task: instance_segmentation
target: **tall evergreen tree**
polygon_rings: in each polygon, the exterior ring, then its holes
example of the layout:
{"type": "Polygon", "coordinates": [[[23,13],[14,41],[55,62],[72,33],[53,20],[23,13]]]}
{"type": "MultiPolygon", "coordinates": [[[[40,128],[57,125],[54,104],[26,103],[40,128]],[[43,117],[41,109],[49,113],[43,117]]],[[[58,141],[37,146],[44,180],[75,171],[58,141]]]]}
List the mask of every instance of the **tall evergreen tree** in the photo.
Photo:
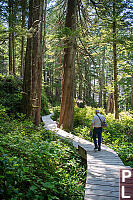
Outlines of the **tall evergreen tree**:
{"type": "MultiPolygon", "coordinates": [[[[22,101],[23,107],[23,111],[28,117],[31,116],[32,112],[32,96],[31,98],[32,92],[31,93],[32,87],[32,38],[30,34],[30,37],[27,38],[27,44],[26,48],[25,63],[24,75],[23,86],[23,96],[22,101]]],[[[33,14],[33,10],[32,12],[33,6],[33,0],[29,0],[29,10],[28,25],[28,29],[30,30],[32,26],[33,20],[32,18],[33,14]]]]}
{"type": "Polygon", "coordinates": [[[114,107],[115,115],[115,119],[119,119],[118,106],[118,85],[117,74],[118,76],[117,67],[117,51],[116,38],[117,40],[116,35],[117,34],[116,27],[117,26],[116,23],[117,23],[116,20],[116,0],[113,0],[113,58],[114,74],[114,107]]]}
{"type": "Polygon", "coordinates": [[[27,39],[26,60],[25,66],[24,81],[23,103],[25,114],[26,112],[27,116],[31,116],[32,115],[35,125],[39,125],[41,119],[40,115],[41,105],[41,97],[42,77],[42,15],[43,1],[40,0],[38,1],[29,0],[29,22],[28,29],[32,31],[31,34],[30,38],[27,39]]]}
{"type": "Polygon", "coordinates": [[[64,57],[63,66],[63,74],[62,89],[61,104],[61,108],[59,122],[59,126],[63,125],[63,129],[70,131],[71,131],[73,127],[74,107],[74,67],[75,61],[76,47],[76,43],[75,39],[74,32],[76,29],[76,16],[77,4],[77,0],[72,0],[74,1],[68,0],[67,11],[66,15],[65,28],[67,37],[65,41],[64,57]]]}
{"type": "MultiPolygon", "coordinates": [[[[9,32],[9,73],[12,74],[13,72],[13,65],[12,56],[13,58],[12,51],[13,46],[12,43],[12,34],[13,33],[9,32]]],[[[11,0],[8,0],[9,14],[9,20],[8,18],[9,25],[10,31],[12,27],[12,5],[11,0]]]]}

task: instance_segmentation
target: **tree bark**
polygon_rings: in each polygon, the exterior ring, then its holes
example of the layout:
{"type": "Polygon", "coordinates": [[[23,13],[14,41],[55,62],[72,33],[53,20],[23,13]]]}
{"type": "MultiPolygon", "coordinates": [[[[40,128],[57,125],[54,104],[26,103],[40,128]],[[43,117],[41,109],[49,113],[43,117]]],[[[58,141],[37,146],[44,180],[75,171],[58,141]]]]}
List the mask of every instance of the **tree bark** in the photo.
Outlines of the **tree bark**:
{"type": "Polygon", "coordinates": [[[61,108],[59,122],[59,126],[63,125],[62,126],[64,130],[71,131],[73,127],[74,109],[74,66],[76,50],[76,43],[75,38],[76,37],[72,36],[73,31],[76,30],[76,10],[77,2],[76,0],[70,1],[72,0],[68,0],[67,12],[66,17],[65,27],[66,27],[70,30],[70,34],[68,38],[68,35],[65,43],[66,48],[64,50],[63,72],[62,90],[61,103],[61,108]]]}
{"type": "Polygon", "coordinates": [[[94,80],[93,93],[93,106],[95,103],[95,86],[96,84],[95,77],[94,75],[94,80]]]}
{"type": "Polygon", "coordinates": [[[114,97],[112,93],[111,93],[108,95],[107,106],[106,112],[108,113],[112,113],[113,115],[114,111],[114,97]]]}
{"type": "MultiPolygon", "coordinates": [[[[12,54],[12,34],[13,33],[9,32],[9,74],[12,74],[13,73],[13,69],[12,54]]],[[[11,0],[8,0],[9,14],[9,20],[8,18],[9,24],[9,29],[13,28],[12,27],[12,20],[11,22],[12,11],[11,0]]]]}
{"type": "MultiPolygon", "coordinates": [[[[31,92],[32,88],[32,38],[30,37],[27,38],[27,43],[25,59],[25,66],[24,73],[23,90],[23,96],[22,101],[23,107],[23,111],[28,117],[31,116],[32,110],[31,92]]],[[[33,22],[32,17],[33,15],[32,10],[33,4],[33,0],[30,0],[29,3],[29,16],[28,25],[28,29],[30,29],[32,25],[32,20],[33,22]]]]}
{"type": "MultiPolygon", "coordinates": [[[[21,43],[21,61],[20,72],[20,76],[23,77],[24,73],[24,42],[25,38],[26,37],[22,36],[21,43]]],[[[26,4],[26,0],[23,0],[21,3],[22,17],[22,26],[21,24],[22,28],[25,28],[25,14],[26,4]]]]}
{"type": "Polygon", "coordinates": [[[15,33],[13,31],[12,36],[12,48],[13,62],[13,74],[14,76],[16,72],[15,67],[15,33]]]}
{"type": "Polygon", "coordinates": [[[78,90],[78,99],[82,100],[82,91],[83,93],[82,88],[83,90],[82,84],[83,80],[82,71],[80,65],[79,58],[79,54],[77,51],[77,60],[78,74],[79,82],[78,87],[79,85],[78,90]]]}
{"type": "Polygon", "coordinates": [[[103,104],[105,110],[106,108],[106,93],[107,93],[106,89],[105,85],[106,87],[105,74],[105,47],[103,53],[102,66],[102,75],[103,79],[102,77],[103,81],[103,104]]]}
{"type": "Polygon", "coordinates": [[[103,94],[102,99],[103,100],[102,105],[104,104],[104,108],[107,108],[105,106],[106,102],[106,98],[105,100],[106,95],[105,82],[105,48],[104,48],[102,62],[102,96],[103,94]]]}
{"type": "MultiPolygon", "coordinates": [[[[15,34],[14,30],[13,30],[12,35],[12,47],[13,61],[13,73],[15,76],[16,72],[16,64],[15,53],[16,55],[15,50],[15,34]]],[[[12,2],[12,16],[14,20],[13,21],[12,25],[13,29],[16,29],[15,28],[16,24],[16,14],[17,6],[17,2],[13,1],[15,2],[12,2]]]]}
{"type": "Polygon", "coordinates": [[[113,0],[113,58],[114,74],[114,105],[115,119],[119,119],[118,106],[118,86],[117,73],[118,75],[117,68],[117,55],[116,40],[116,19],[115,14],[116,8],[116,4],[115,0],[113,0]]]}
{"type": "Polygon", "coordinates": [[[45,60],[46,46],[46,17],[47,11],[46,13],[47,7],[47,0],[44,1],[44,6],[42,14],[43,29],[44,34],[43,32],[43,39],[42,37],[43,42],[42,47],[42,62],[43,74],[44,82],[46,82],[46,71],[45,66],[46,68],[45,64],[46,66],[45,60]]]}
{"type": "Polygon", "coordinates": [[[85,63],[85,99],[84,99],[86,104],[89,106],[90,104],[91,106],[91,84],[90,69],[90,62],[88,58],[87,62],[88,64],[85,63]]]}
{"type": "Polygon", "coordinates": [[[99,107],[102,107],[102,99],[103,91],[102,78],[102,73],[100,71],[99,77],[100,75],[99,80],[99,87],[100,89],[99,94],[99,107]]]}
{"type": "Polygon", "coordinates": [[[42,0],[35,0],[33,4],[33,14],[34,12],[33,19],[33,25],[34,31],[33,36],[33,40],[32,59],[32,114],[34,121],[34,123],[38,126],[40,122],[41,118],[40,119],[41,103],[41,97],[42,79],[42,9],[43,3],[42,5],[42,0]]]}
{"type": "Polygon", "coordinates": [[[91,64],[89,59],[88,62],[88,77],[87,81],[88,79],[87,88],[87,102],[86,102],[88,106],[90,106],[92,101],[91,94],[92,90],[91,92],[91,77],[90,70],[91,64]]]}

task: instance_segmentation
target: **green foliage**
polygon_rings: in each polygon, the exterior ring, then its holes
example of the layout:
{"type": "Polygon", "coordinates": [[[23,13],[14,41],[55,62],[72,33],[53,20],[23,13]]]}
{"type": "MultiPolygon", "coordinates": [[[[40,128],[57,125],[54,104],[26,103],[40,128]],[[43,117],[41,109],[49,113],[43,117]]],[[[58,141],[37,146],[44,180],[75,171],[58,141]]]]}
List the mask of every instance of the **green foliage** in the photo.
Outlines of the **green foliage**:
{"type": "Polygon", "coordinates": [[[48,101],[45,93],[43,89],[42,91],[41,100],[41,116],[44,115],[45,115],[49,114],[48,101]]]}
{"type": "MultiPolygon", "coordinates": [[[[98,108],[103,115],[104,113],[107,123],[107,128],[103,129],[103,140],[102,142],[107,145],[114,149],[118,154],[124,163],[125,165],[129,165],[133,168],[133,115],[130,110],[130,112],[121,112],[120,114],[120,118],[119,120],[115,120],[113,114],[108,114],[107,116],[102,108],[98,108]]],[[[83,108],[79,108],[75,107],[74,125],[73,134],[78,135],[76,136],[82,137],[88,140],[92,140],[89,135],[90,128],[92,119],[95,114],[95,112],[96,108],[87,107],[83,108]]]]}
{"type": "Polygon", "coordinates": [[[0,183],[0,198],[3,199],[42,199],[56,200],[54,199],[75,200],[79,200],[83,199],[84,194],[85,172],[85,167],[81,163],[81,159],[72,144],[67,141],[58,138],[55,134],[44,129],[42,125],[36,128],[32,122],[24,119],[25,116],[21,114],[18,114],[18,119],[16,120],[7,116],[6,109],[2,106],[0,106],[0,117],[1,121],[0,126],[0,183]]]}
{"type": "Polygon", "coordinates": [[[51,117],[54,121],[58,122],[59,121],[60,107],[61,106],[55,106],[57,107],[53,107],[52,110],[52,112],[55,114],[51,117]]]}
{"type": "MultiPolygon", "coordinates": [[[[21,112],[22,111],[21,106],[22,108],[22,84],[23,84],[21,79],[17,77],[9,75],[10,76],[4,76],[0,75],[0,104],[2,104],[4,106],[8,107],[8,114],[12,115],[14,114],[15,116],[17,112],[21,112]]],[[[41,115],[49,114],[48,101],[45,93],[43,89],[42,91],[41,102],[41,115]]]]}
{"type": "Polygon", "coordinates": [[[11,76],[4,76],[0,75],[0,104],[2,104],[4,106],[8,107],[8,113],[11,114],[15,113],[21,110],[21,105],[22,93],[21,95],[22,89],[22,80],[19,79],[19,78],[9,75],[11,76]]]}
{"type": "Polygon", "coordinates": [[[104,110],[101,108],[97,108],[85,107],[81,109],[82,108],[75,107],[74,120],[74,127],[77,127],[79,125],[90,126],[91,124],[92,119],[95,114],[95,113],[97,109],[103,114],[105,114],[104,110]]]}
{"type": "Polygon", "coordinates": [[[108,114],[106,117],[107,122],[108,126],[107,127],[104,131],[103,138],[103,142],[108,145],[116,151],[126,166],[127,165],[131,165],[129,166],[133,167],[133,116],[131,113],[127,112],[121,112],[120,114],[120,118],[119,120],[115,120],[113,115],[112,114],[108,114]]]}

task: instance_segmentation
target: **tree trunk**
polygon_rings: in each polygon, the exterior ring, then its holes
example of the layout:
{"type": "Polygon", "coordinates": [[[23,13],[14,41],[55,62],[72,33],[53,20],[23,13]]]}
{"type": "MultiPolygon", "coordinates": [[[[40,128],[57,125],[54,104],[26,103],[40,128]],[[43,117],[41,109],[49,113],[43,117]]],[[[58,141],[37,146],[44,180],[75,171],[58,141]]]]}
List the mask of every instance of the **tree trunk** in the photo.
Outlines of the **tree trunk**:
{"type": "Polygon", "coordinates": [[[56,81],[56,102],[59,103],[60,103],[61,89],[61,84],[60,73],[61,72],[57,71],[58,75],[56,76],[60,78],[56,79],[55,83],[56,81]]]}
{"type": "Polygon", "coordinates": [[[9,33],[9,74],[12,74],[13,73],[12,66],[12,35],[13,34],[9,33]]]}
{"type": "Polygon", "coordinates": [[[12,47],[13,61],[13,74],[15,75],[16,72],[15,67],[15,33],[13,31],[12,36],[12,47]]]}
{"type": "Polygon", "coordinates": [[[45,0],[44,3],[44,9],[42,15],[42,21],[44,22],[44,26],[43,31],[44,29],[43,38],[42,53],[42,62],[43,72],[44,70],[43,74],[44,78],[44,83],[46,80],[45,79],[46,75],[45,64],[44,57],[45,59],[46,47],[46,14],[47,4],[47,0],[45,0]]]}
{"type": "MultiPolygon", "coordinates": [[[[25,38],[26,37],[22,36],[21,47],[21,61],[20,72],[20,76],[23,77],[24,73],[24,42],[25,38]]],[[[21,2],[22,16],[22,28],[25,28],[25,14],[26,4],[26,0],[24,0],[21,2]]]]}
{"type": "Polygon", "coordinates": [[[114,105],[115,119],[119,119],[118,106],[118,83],[117,76],[118,72],[117,71],[117,55],[116,51],[117,53],[116,46],[116,19],[115,14],[116,4],[115,0],[113,0],[113,57],[114,73],[114,105]]]}
{"type": "Polygon", "coordinates": [[[88,64],[85,63],[85,102],[88,106],[91,105],[91,85],[90,70],[90,62],[88,58],[87,62],[88,64]]]}
{"type": "MultiPolygon", "coordinates": [[[[102,63],[101,62],[102,66],[102,67],[99,73],[99,89],[100,87],[99,96],[99,107],[102,107],[103,105],[103,94],[105,93],[103,93],[105,89],[105,76],[104,69],[105,55],[105,48],[103,52],[102,63]]],[[[100,63],[99,61],[99,65],[100,67],[100,63]]]]}
{"type": "Polygon", "coordinates": [[[105,47],[103,53],[102,66],[102,70],[103,84],[103,104],[105,110],[106,108],[106,93],[107,93],[106,89],[105,85],[106,87],[105,74],[105,47]]]}
{"type": "MultiPolygon", "coordinates": [[[[32,38],[30,37],[28,38],[27,39],[27,45],[26,49],[25,64],[24,74],[23,89],[23,97],[22,101],[23,105],[23,111],[28,117],[31,116],[32,110],[31,92],[32,88],[31,82],[32,80],[32,38]]],[[[28,29],[30,29],[32,25],[32,18],[33,14],[32,11],[33,4],[33,0],[30,0],[29,3],[29,16],[28,25],[28,29]]]]}
{"type": "Polygon", "coordinates": [[[32,114],[35,124],[38,126],[40,122],[41,118],[40,119],[41,101],[41,97],[42,79],[42,13],[41,15],[42,9],[42,1],[40,0],[35,0],[33,4],[33,14],[34,12],[33,19],[33,26],[34,30],[33,37],[33,41],[32,60],[32,114]]]}
{"type": "MultiPolygon", "coordinates": [[[[65,44],[66,48],[64,50],[63,72],[62,90],[61,103],[61,108],[59,122],[59,126],[61,126],[62,125],[64,130],[71,131],[73,127],[74,109],[74,65],[75,59],[76,47],[75,42],[76,44],[75,37],[71,35],[66,39],[65,44]]],[[[77,2],[76,0],[70,1],[72,0],[68,0],[67,12],[66,17],[65,27],[67,27],[72,33],[75,29],[76,31],[76,10],[77,2]]]]}
{"type": "MultiPolygon", "coordinates": [[[[12,56],[12,34],[13,33],[9,32],[9,74],[12,74],[13,73],[13,69],[12,56]]],[[[9,24],[9,29],[12,28],[12,20],[11,22],[12,11],[11,0],[8,0],[9,14],[9,20],[8,18],[9,24]]]]}
{"type": "Polygon", "coordinates": [[[77,62],[78,74],[79,82],[78,86],[79,84],[78,91],[78,99],[82,100],[82,88],[83,90],[82,85],[83,80],[82,71],[80,65],[79,58],[79,54],[77,51],[77,62]]]}
{"type": "Polygon", "coordinates": [[[95,83],[96,85],[95,81],[96,83],[95,78],[94,76],[94,80],[93,93],[93,106],[95,103],[95,83]]]}
{"type": "MultiPolygon", "coordinates": [[[[13,72],[14,76],[16,73],[16,69],[14,68],[16,68],[15,64],[16,66],[15,53],[15,34],[14,30],[13,31],[12,34],[12,49],[13,53],[12,51],[13,55],[13,72]]],[[[12,16],[14,20],[13,21],[13,29],[14,29],[15,29],[16,23],[16,14],[17,6],[17,2],[13,2],[12,5],[12,16]]]]}
{"type": "Polygon", "coordinates": [[[114,111],[114,98],[112,93],[110,93],[108,97],[107,103],[107,107],[106,112],[108,113],[112,113],[113,115],[114,111]]]}
{"type": "Polygon", "coordinates": [[[102,107],[102,96],[103,92],[102,88],[103,90],[102,86],[103,88],[102,81],[102,74],[100,72],[100,74],[99,77],[100,75],[99,80],[99,89],[100,87],[99,96],[99,107],[102,107]]]}
{"type": "Polygon", "coordinates": [[[86,102],[88,106],[90,106],[92,101],[91,98],[91,77],[90,70],[91,64],[89,59],[88,62],[88,71],[87,84],[87,101],[86,102]]]}
{"type": "Polygon", "coordinates": [[[102,65],[101,80],[101,96],[102,94],[101,100],[102,98],[101,106],[105,105],[104,106],[105,110],[106,108],[106,95],[105,80],[105,48],[104,48],[102,61],[102,65]]]}

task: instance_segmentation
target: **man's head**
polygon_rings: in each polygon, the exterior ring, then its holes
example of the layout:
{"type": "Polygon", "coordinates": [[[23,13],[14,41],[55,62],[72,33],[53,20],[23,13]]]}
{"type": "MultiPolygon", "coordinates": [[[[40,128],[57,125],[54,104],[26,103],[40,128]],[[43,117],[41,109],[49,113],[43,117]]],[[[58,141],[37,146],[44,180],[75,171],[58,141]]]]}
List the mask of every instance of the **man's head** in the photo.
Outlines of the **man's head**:
{"type": "Polygon", "coordinates": [[[96,114],[100,113],[100,111],[98,110],[96,110],[96,114]]]}

